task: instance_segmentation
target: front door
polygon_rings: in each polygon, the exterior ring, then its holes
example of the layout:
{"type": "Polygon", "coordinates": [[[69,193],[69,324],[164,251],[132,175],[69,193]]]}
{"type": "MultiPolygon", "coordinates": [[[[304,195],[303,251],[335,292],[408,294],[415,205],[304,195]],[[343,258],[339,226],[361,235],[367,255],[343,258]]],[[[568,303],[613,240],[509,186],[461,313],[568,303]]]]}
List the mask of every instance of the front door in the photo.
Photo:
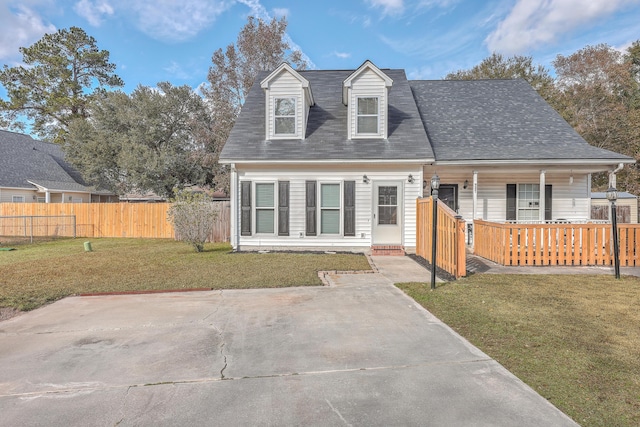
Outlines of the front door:
{"type": "Polygon", "coordinates": [[[373,212],[372,243],[378,245],[402,245],[402,222],[403,214],[402,210],[403,204],[403,189],[401,181],[380,181],[373,184],[373,212]]]}
{"type": "Polygon", "coordinates": [[[455,212],[458,212],[458,184],[441,184],[438,194],[439,201],[443,202],[450,208],[455,212]]]}

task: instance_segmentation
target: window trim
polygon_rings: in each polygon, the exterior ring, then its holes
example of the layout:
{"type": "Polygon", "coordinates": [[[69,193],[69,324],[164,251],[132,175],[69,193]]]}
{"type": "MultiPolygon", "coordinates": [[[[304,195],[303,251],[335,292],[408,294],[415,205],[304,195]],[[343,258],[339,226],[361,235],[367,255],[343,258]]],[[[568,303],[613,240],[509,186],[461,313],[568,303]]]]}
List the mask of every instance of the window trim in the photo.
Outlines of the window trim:
{"type": "Polygon", "coordinates": [[[24,195],[12,195],[12,203],[25,203],[26,199],[24,195]],[[17,199],[21,199],[22,200],[17,200],[17,199]]]}
{"type": "Polygon", "coordinates": [[[357,95],[355,104],[355,136],[363,137],[370,136],[379,136],[381,132],[381,126],[380,101],[381,97],[378,95],[357,95]],[[376,117],[376,132],[359,132],[359,117],[376,117]],[[359,103],[361,99],[376,99],[376,106],[377,112],[374,114],[359,114],[359,103]]]}
{"type": "Polygon", "coordinates": [[[298,135],[297,126],[297,115],[298,99],[294,96],[273,96],[273,128],[272,133],[274,138],[279,138],[294,137],[298,135]],[[276,110],[277,100],[287,100],[285,99],[293,100],[293,115],[277,115],[276,110]],[[276,127],[276,122],[278,118],[293,118],[293,133],[278,133],[276,127]]]}
{"type": "Polygon", "coordinates": [[[317,180],[317,202],[316,204],[317,214],[317,236],[343,236],[344,224],[343,212],[344,208],[343,204],[344,192],[343,181],[337,181],[325,180],[327,181],[317,180]],[[339,193],[338,196],[338,207],[322,208],[322,185],[337,185],[339,193]],[[330,210],[337,211],[339,224],[337,233],[325,233],[322,229],[322,210],[330,210]]]}

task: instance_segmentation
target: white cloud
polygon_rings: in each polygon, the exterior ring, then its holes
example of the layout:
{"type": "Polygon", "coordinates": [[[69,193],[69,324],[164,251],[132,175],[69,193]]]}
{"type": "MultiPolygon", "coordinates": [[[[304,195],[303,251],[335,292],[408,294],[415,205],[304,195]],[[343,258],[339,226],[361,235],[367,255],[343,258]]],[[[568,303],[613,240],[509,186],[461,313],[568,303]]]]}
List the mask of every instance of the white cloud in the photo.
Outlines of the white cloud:
{"type": "Polygon", "coordinates": [[[175,61],[171,61],[169,65],[169,66],[163,68],[164,70],[170,74],[178,79],[185,80],[189,79],[191,76],[182,68],[181,64],[180,64],[175,61]]]}
{"type": "Polygon", "coordinates": [[[101,25],[104,16],[108,15],[110,16],[114,14],[114,8],[105,0],[97,0],[93,2],[90,0],[80,0],[75,4],[73,8],[76,13],[86,19],[90,25],[96,27],[101,25]]]}
{"type": "Polygon", "coordinates": [[[409,79],[414,80],[419,80],[430,79],[434,78],[434,69],[430,66],[421,66],[423,67],[407,70],[407,75],[409,79]]]}
{"type": "Polygon", "coordinates": [[[582,26],[597,24],[600,19],[622,8],[627,4],[638,3],[638,0],[591,0],[587,2],[583,0],[552,0],[542,1],[518,0],[505,19],[500,22],[497,28],[484,40],[490,51],[494,51],[509,55],[526,53],[531,50],[535,50],[555,42],[561,35],[582,26]]]}
{"type": "Polygon", "coordinates": [[[273,11],[274,15],[278,17],[285,17],[289,16],[290,12],[290,10],[286,8],[274,8],[273,11]]]}
{"type": "Polygon", "coordinates": [[[375,8],[381,8],[383,15],[394,15],[401,14],[404,10],[404,0],[366,0],[366,2],[375,8]]]}
{"type": "Polygon", "coordinates": [[[118,0],[122,8],[131,10],[135,15],[136,23],[140,30],[153,38],[164,41],[175,42],[183,41],[195,36],[201,31],[209,26],[216,18],[234,3],[230,0],[184,0],[180,1],[170,0],[138,0],[134,1],[118,0]]]}
{"type": "Polygon", "coordinates": [[[341,59],[346,59],[351,57],[351,53],[343,52],[339,52],[335,51],[334,50],[333,55],[341,59]]]}
{"type": "Polygon", "coordinates": [[[38,40],[46,33],[51,33],[56,31],[55,26],[45,23],[41,17],[35,12],[23,4],[19,4],[15,2],[0,1],[0,59],[14,61],[15,63],[19,62],[19,47],[28,47],[38,40]]]}

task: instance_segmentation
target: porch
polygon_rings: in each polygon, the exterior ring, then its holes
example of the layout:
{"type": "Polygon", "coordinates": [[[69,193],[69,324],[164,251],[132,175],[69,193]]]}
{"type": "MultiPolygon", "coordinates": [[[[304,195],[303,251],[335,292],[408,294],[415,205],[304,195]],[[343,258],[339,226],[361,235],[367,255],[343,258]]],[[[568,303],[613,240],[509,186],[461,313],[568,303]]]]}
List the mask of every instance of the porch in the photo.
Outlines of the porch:
{"type": "MultiPolygon", "coordinates": [[[[485,260],[500,266],[513,267],[558,267],[562,266],[583,267],[610,266],[614,264],[612,229],[610,222],[594,220],[567,220],[515,222],[497,222],[482,220],[473,220],[473,246],[466,246],[465,221],[442,202],[437,204],[437,214],[436,267],[454,278],[465,276],[474,260],[481,264],[485,260]]],[[[433,213],[433,199],[429,197],[417,199],[417,221],[416,254],[430,263],[432,259],[433,213]]],[[[640,224],[618,224],[619,259],[621,268],[635,268],[630,274],[637,274],[640,270],[640,224]]]]}
{"type": "MultiPolygon", "coordinates": [[[[515,223],[474,220],[474,235],[473,254],[505,266],[610,266],[614,264],[612,228],[611,223],[600,221],[586,221],[581,223],[570,221],[542,221],[534,223],[515,223]]],[[[621,267],[640,267],[640,224],[618,224],[619,258],[621,267]]]]}

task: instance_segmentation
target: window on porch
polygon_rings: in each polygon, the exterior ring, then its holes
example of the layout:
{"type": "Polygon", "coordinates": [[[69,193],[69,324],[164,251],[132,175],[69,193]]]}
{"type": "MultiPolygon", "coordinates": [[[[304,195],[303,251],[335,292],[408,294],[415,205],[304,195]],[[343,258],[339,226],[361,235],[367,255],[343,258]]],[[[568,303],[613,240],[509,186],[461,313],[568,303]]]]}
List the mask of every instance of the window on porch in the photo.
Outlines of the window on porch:
{"type": "Polygon", "coordinates": [[[517,219],[523,221],[536,220],[540,219],[540,184],[519,184],[518,189],[518,208],[517,219]]]}

